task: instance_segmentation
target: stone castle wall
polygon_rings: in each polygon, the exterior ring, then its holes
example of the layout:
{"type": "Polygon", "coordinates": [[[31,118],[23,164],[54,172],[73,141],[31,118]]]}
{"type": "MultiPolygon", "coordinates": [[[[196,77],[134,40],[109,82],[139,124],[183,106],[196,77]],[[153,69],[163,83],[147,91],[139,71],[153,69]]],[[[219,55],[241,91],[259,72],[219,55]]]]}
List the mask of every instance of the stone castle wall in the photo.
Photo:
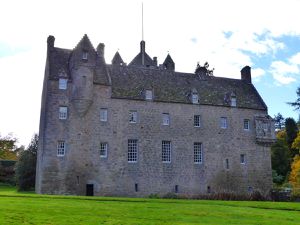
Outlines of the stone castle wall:
{"type": "Polygon", "coordinates": [[[58,80],[49,80],[48,83],[43,145],[39,151],[40,162],[38,175],[40,179],[37,192],[41,193],[86,195],[86,184],[94,184],[95,195],[138,196],[146,196],[153,193],[164,194],[175,191],[175,185],[178,185],[178,193],[187,194],[202,194],[207,193],[209,185],[211,192],[219,192],[223,191],[241,193],[246,193],[250,190],[258,190],[264,193],[268,192],[272,186],[271,173],[270,148],[256,143],[255,115],[267,115],[267,111],[229,107],[158,102],[121,99],[111,99],[111,86],[93,85],[92,103],[83,117],[79,115],[78,108],[72,100],[73,83],[69,82],[67,90],[58,90],[58,80]],[[138,139],[138,161],[134,163],[127,163],[127,149],[128,139],[138,139]],[[162,163],[162,140],[172,141],[171,163],[162,163]],[[193,146],[194,142],[201,142],[203,146],[203,164],[194,164],[193,157],[194,151],[193,146]],[[57,144],[58,140],[64,140],[66,144],[66,152],[64,157],[57,157],[57,144]],[[108,142],[108,158],[100,158],[99,151],[100,142],[108,142]],[[59,106],[68,106],[68,120],[59,120],[58,114],[59,106]],[[136,110],[138,114],[138,122],[134,124],[129,123],[129,110],[136,110]],[[108,108],[108,122],[100,122],[100,108],[108,108]],[[170,113],[170,126],[162,125],[162,113],[170,113]],[[220,128],[220,117],[228,117],[228,129],[220,128]],[[201,127],[193,127],[194,115],[201,115],[201,127]],[[250,119],[250,130],[246,132],[243,128],[244,119],[250,119]],[[240,164],[240,154],[246,154],[246,164],[240,164]],[[226,163],[225,159],[229,159],[229,169],[226,169],[226,163]],[[138,191],[135,190],[135,184],[138,184],[138,191]]]}

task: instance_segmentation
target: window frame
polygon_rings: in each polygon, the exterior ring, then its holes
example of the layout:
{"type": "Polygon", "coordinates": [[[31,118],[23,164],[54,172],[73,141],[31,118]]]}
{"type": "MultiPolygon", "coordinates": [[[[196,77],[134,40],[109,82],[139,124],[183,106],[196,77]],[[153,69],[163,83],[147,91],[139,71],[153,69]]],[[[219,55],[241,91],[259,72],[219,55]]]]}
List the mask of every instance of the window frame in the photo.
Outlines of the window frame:
{"type": "Polygon", "coordinates": [[[240,164],[245,165],[246,163],[246,154],[240,154],[240,164]]]}
{"type": "Polygon", "coordinates": [[[69,79],[63,78],[59,78],[59,85],[58,85],[60,90],[66,90],[68,85],[67,86],[68,80],[69,79]]]}
{"type": "Polygon", "coordinates": [[[228,127],[228,122],[227,117],[220,117],[220,128],[223,129],[227,129],[228,127]]]}
{"type": "Polygon", "coordinates": [[[138,159],[138,140],[136,139],[128,139],[127,152],[127,159],[128,163],[137,163],[138,159]]]}
{"type": "Polygon", "coordinates": [[[199,97],[198,93],[192,93],[191,99],[193,104],[199,104],[199,97]]]}
{"type": "Polygon", "coordinates": [[[82,54],[82,60],[88,60],[88,52],[87,51],[83,51],[82,54]]]}
{"type": "Polygon", "coordinates": [[[194,142],[194,164],[202,164],[203,162],[203,144],[200,142],[194,142]]]}
{"type": "Polygon", "coordinates": [[[59,140],[61,141],[57,141],[57,157],[63,157],[65,156],[66,148],[66,144],[64,140],[59,140]]]}
{"type": "Polygon", "coordinates": [[[201,127],[201,115],[194,115],[194,127],[201,127]]]}
{"type": "Polygon", "coordinates": [[[108,109],[106,108],[100,108],[100,121],[103,122],[107,122],[108,120],[108,109]]]}
{"type": "Polygon", "coordinates": [[[231,99],[231,107],[236,107],[237,105],[237,98],[234,96],[232,96],[231,99]]]}
{"type": "Polygon", "coordinates": [[[153,90],[147,89],[145,92],[145,100],[153,100],[153,90]]]}
{"type": "Polygon", "coordinates": [[[172,148],[171,141],[163,140],[162,143],[162,162],[165,163],[171,163],[172,148]]]}
{"type": "Polygon", "coordinates": [[[167,126],[171,125],[170,124],[170,114],[168,113],[162,113],[162,125],[167,126]]]}
{"type": "Polygon", "coordinates": [[[66,120],[68,117],[68,107],[66,106],[59,106],[59,115],[58,116],[59,120],[66,120]],[[64,110],[66,111],[63,111],[64,110]]]}
{"type": "Polygon", "coordinates": [[[137,123],[138,119],[138,114],[136,110],[130,110],[129,113],[129,123],[133,124],[136,123],[137,123]]]}
{"type": "Polygon", "coordinates": [[[250,120],[248,119],[244,119],[243,122],[243,128],[245,131],[249,131],[250,129],[250,120]],[[248,124],[247,125],[247,126],[244,125],[248,124]]]}
{"type": "Polygon", "coordinates": [[[99,152],[100,158],[107,158],[108,152],[108,143],[106,142],[100,142],[100,151],[99,152]],[[104,152],[106,154],[101,154],[104,152]]]}

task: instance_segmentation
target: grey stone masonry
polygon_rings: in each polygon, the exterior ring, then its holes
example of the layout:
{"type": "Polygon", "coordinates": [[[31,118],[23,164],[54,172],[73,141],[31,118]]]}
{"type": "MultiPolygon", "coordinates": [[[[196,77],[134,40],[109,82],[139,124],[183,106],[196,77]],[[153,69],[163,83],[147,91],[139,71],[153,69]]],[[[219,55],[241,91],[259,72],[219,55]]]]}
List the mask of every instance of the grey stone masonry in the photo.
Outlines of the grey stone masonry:
{"type": "Polygon", "coordinates": [[[174,72],[175,64],[169,55],[164,67],[157,66],[147,54],[145,48],[145,43],[141,43],[141,51],[129,65],[123,62],[119,53],[113,64],[107,65],[104,59],[104,44],[100,44],[96,51],[86,35],[72,51],[54,47],[54,37],[49,35],[47,57],[42,98],[40,124],[40,136],[37,165],[36,193],[59,194],[116,196],[147,196],[151,194],[160,194],[175,193],[192,195],[225,192],[245,194],[256,190],[267,195],[272,186],[272,177],[270,155],[270,144],[275,140],[273,119],[268,116],[267,107],[251,82],[250,67],[243,71],[241,80],[185,73],[174,72]],[[67,107],[67,114],[65,119],[59,118],[59,107],[67,107]],[[59,79],[67,79],[67,89],[59,89],[59,79]],[[195,115],[198,120],[195,126],[195,115]],[[100,156],[100,145],[102,152],[100,156]]]}

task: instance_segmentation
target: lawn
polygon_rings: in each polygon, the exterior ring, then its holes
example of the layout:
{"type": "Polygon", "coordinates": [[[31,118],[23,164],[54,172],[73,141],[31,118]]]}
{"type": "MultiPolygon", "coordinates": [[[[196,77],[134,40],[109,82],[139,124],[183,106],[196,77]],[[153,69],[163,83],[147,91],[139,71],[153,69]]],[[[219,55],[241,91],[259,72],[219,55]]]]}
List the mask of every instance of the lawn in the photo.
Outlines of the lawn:
{"type": "Polygon", "coordinates": [[[157,199],[97,197],[40,195],[28,192],[17,193],[14,187],[0,186],[0,224],[6,225],[13,224],[30,224],[53,225],[70,225],[74,224],[78,225],[85,224],[91,225],[96,224],[165,224],[208,224],[227,225],[231,224],[246,225],[261,225],[265,224],[278,225],[300,224],[300,203],[257,202],[239,201],[219,201],[197,200],[179,200],[157,199]]]}

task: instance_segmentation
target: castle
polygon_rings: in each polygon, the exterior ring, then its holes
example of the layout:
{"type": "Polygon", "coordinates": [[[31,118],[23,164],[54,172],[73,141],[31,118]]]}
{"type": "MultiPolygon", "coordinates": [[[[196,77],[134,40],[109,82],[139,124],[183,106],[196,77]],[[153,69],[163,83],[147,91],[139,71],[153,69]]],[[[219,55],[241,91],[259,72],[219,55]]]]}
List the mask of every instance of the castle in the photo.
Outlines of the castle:
{"type": "Polygon", "coordinates": [[[110,64],[106,64],[104,56],[104,44],[100,43],[96,50],[85,34],[75,48],[71,50],[54,47],[55,37],[49,36],[47,40],[47,56],[42,96],[36,181],[36,193],[115,196],[147,196],[151,194],[163,195],[169,193],[187,194],[191,195],[227,192],[242,194],[258,191],[266,195],[272,186],[270,151],[270,144],[275,140],[273,120],[268,115],[267,107],[252,83],[251,78],[251,69],[248,65],[241,70],[241,79],[214,77],[206,66],[198,66],[195,73],[181,73],[175,71],[175,64],[170,55],[159,66],[156,57],[152,58],[146,53],[144,40],[140,44],[140,52],[127,66],[117,51],[110,64]]]}

